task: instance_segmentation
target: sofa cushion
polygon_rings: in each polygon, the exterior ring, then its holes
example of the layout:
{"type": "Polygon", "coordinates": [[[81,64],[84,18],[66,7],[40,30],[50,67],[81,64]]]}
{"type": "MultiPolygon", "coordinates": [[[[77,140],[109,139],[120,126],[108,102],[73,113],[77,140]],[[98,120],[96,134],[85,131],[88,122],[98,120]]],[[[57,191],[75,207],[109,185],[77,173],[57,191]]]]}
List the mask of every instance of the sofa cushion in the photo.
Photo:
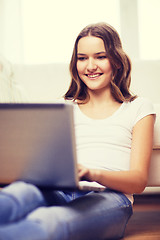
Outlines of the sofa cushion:
{"type": "Polygon", "coordinates": [[[154,130],[154,138],[153,145],[153,149],[160,149],[160,104],[154,104],[154,106],[156,113],[156,120],[154,130]]]}

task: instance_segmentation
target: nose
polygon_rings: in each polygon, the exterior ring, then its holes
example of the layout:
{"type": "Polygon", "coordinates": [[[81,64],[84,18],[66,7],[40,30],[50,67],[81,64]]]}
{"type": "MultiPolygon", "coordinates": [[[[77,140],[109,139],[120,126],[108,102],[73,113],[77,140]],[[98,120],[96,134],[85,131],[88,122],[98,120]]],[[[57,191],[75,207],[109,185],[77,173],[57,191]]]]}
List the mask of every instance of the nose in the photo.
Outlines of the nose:
{"type": "Polygon", "coordinates": [[[89,72],[94,72],[97,68],[96,62],[93,58],[89,58],[88,60],[87,69],[89,72]]]}

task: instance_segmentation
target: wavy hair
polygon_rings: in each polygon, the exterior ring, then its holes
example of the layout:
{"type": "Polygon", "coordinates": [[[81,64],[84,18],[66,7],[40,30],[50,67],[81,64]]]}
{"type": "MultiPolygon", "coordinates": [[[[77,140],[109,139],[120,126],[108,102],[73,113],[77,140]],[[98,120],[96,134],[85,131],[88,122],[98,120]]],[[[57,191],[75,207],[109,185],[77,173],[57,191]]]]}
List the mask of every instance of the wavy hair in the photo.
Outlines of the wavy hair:
{"type": "Polygon", "coordinates": [[[119,35],[115,29],[111,26],[105,23],[98,23],[96,24],[88,25],[80,32],[76,39],[69,67],[71,76],[71,82],[68,90],[64,96],[65,99],[72,100],[79,100],[86,101],[89,97],[87,90],[87,87],[80,78],[78,74],[77,67],[77,48],[79,40],[84,37],[88,36],[92,36],[100,38],[103,40],[106,52],[112,68],[112,78],[110,84],[112,96],[113,96],[115,100],[121,103],[125,101],[133,101],[136,97],[131,94],[129,89],[131,81],[131,62],[128,56],[123,50],[121,42],[119,35]]]}

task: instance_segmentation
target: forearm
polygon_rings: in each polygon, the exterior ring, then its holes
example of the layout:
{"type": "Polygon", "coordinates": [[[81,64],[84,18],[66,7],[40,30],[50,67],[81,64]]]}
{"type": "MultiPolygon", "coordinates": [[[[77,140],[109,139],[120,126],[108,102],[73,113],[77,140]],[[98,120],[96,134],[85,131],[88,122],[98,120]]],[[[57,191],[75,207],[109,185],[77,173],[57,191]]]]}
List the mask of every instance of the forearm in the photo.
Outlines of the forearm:
{"type": "Polygon", "coordinates": [[[142,175],[140,171],[135,170],[123,171],[113,171],[101,170],[93,169],[92,171],[91,169],[92,181],[95,181],[109,188],[111,188],[115,190],[130,194],[135,193],[141,193],[144,189],[146,185],[147,181],[147,177],[142,175]]]}

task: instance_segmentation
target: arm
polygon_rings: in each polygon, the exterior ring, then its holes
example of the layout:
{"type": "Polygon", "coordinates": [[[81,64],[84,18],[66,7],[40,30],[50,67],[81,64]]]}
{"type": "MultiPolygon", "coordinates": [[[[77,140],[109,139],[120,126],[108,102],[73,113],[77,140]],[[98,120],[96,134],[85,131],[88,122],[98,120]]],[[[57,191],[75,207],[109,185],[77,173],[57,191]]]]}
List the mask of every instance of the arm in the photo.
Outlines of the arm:
{"type": "Polygon", "coordinates": [[[145,188],[147,184],[150,161],[152,150],[153,139],[154,119],[154,115],[148,115],[136,123],[133,130],[131,151],[130,166],[130,170],[126,171],[110,171],[98,169],[88,169],[80,165],[79,168],[79,178],[84,177],[90,181],[95,181],[103,185],[113,189],[119,191],[130,194],[135,193],[141,193],[145,188]]]}

